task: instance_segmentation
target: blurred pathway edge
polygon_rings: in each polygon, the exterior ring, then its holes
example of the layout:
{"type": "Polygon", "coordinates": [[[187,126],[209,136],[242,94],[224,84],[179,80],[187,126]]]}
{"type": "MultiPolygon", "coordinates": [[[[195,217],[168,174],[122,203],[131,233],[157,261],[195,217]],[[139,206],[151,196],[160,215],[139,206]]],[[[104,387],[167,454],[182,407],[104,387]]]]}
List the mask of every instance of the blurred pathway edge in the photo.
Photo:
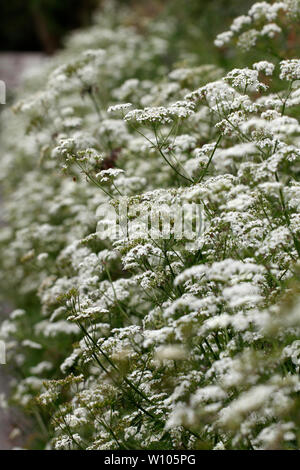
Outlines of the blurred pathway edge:
{"type": "Polygon", "coordinates": [[[0,52],[0,80],[4,81],[9,89],[15,89],[20,83],[22,79],[24,72],[29,69],[33,67],[37,67],[46,60],[46,56],[44,54],[32,52],[26,52],[22,53],[14,52],[0,52]]]}
{"type": "MultiPolygon", "coordinates": [[[[6,52],[0,54],[0,80],[6,84],[6,90],[10,93],[20,85],[24,73],[30,68],[39,66],[45,59],[44,54],[34,53],[24,53],[6,52]]],[[[0,450],[8,450],[17,447],[21,447],[26,437],[26,431],[23,431],[27,428],[25,420],[16,410],[12,409],[6,410],[0,407],[0,450]]],[[[0,405],[1,403],[1,395],[7,393],[9,388],[9,382],[10,378],[7,374],[7,366],[0,364],[0,405]]],[[[7,316],[11,309],[6,305],[0,304],[0,321],[7,316]]],[[[1,219],[1,187],[0,190],[0,232],[3,225],[1,219]]],[[[1,107],[6,105],[0,105],[1,107]]]]}

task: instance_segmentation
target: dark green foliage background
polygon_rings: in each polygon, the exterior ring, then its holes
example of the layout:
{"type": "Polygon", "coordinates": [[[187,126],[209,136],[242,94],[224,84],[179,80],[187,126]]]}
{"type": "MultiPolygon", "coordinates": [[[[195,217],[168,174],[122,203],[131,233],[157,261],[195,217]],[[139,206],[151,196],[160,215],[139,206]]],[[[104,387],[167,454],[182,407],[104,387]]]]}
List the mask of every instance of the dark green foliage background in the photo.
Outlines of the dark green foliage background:
{"type": "MultiPolygon", "coordinates": [[[[60,0],[12,0],[0,2],[0,50],[16,50],[20,51],[33,50],[42,50],[51,53],[61,45],[63,36],[70,30],[90,23],[94,9],[101,3],[109,2],[110,0],[60,0]]],[[[117,0],[120,5],[129,7],[133,10],[153,16],[158,14],[167,15],[175,13],[178,19],[176,34],[177,39],[190,37],[194,42],[192,48],[198,52],[201,40],[202,47],[207,56],[214,53],[212,46],[214,35],[223,29],[236,16],[247,10],[252,0],[191,0],[187,1],[183,0],[117,0]]]]}

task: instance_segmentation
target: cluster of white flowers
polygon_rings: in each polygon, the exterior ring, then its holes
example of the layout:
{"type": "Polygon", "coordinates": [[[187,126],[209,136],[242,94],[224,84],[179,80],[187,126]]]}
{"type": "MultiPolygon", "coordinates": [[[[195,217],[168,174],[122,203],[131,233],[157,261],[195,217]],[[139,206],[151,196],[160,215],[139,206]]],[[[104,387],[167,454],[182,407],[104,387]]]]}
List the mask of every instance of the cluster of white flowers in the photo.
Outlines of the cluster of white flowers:
{"type": "Polygon", "coordinates": [[[266,61],[261,61],[254,64],[253,63],[253,68],[258,71],[261,72],[262,72],[267,76],[272,76],[275,67],[273,63],[266,61]]]}
{"type": "Polygon", "coordinates": [[[249,10],[247,15],[242,15],[234,19],[229,31],[224,32],[218,35],[215,41],[216,47],[222,47],[237,39],[237,45],[246,51],[256,46],[257,42],[265,37],[273,38],[282,33],[284,29],[288,28],[289,22],[291,17],[299,18],[300,10],[300,5],[299,0],[284,0],[282,1],[275,1],[271,3],[264,1],[255,3],[249,10]]]}
{"type": "Polygon", "coordinates": [[[258,80],[258,71],[245,68],[243,69],[234,69],[226,75],[225,80],[229,82],[234,87],[245,91],[248,89],[252,91],[258,91],[266,90],[267,86],[258,80]]]}
{"type": "MultiPolygon", "coordinates": [[[[300,325],[299,277],[300,237],[300,124],[299,59],[287,56],[277,63],[255,55],[253,63],[224,73],[219,67],[176,62],[179,67],[169,71],[166,59],[170,48],[165,28],[158,24],[143,35],[125,24],[123,12],[107,11],[99,16],[97,25],[71,36],[65,49],[35,77],[42,91],[30,98],[33,82],[25,86],[12,115],[5,109],[1,115],[1,188],[4,198],[4,225],[0,235],[0,291],[16,308],[0,326],[0,340],[6,340],[8,361],[23,375],[12,386],[12,401],[34,416],[41,412],[50,437],[40,437],[46,448],[69,449],[292,449],[299,449],[299,409],[300,325]],[[193,240],[184,231],[176,237],[179,209],[186,206],[198,209],[184,213],[184,224],[198,229],[193,240]],[[162,227],[168,220],[170,230],[167,237],[162,227]],[[123,229],[113,235],[116,220],[123,229]]],[[[247,14],[235,19],[229,32],[219,35],[216,42],[220,47],[241,33],[248,42],[264,35],[271,49],[276,47],[275,33],[296,15],[299,1],[257,2],[247,14]]]]}
{"type": "Polygon", "coordinates": [[[292,60],[285,60],[280,63],[280,78],[283,79],[291,81],[296,80],[300,80],[300,59],[294,59],[292,60]]]}
{"type": "Polygon", "coordinates": [[[171,123],[173,119],[180,118],[187,118],[193,113],[194,105],[191,101],[179,101],[172,104],[166,108],[164,107],[154,107],[134,110],[127,113],[125,117],[125,121],[133,121],[138,123],[147,124],[166,124],[171,123]]]}

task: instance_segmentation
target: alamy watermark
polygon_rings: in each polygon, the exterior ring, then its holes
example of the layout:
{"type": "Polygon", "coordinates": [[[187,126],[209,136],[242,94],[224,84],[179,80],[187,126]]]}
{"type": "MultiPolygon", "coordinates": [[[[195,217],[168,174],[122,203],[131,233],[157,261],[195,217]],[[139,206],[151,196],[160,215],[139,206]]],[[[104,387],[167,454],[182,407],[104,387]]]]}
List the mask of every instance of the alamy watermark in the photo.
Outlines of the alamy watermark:
{"type": "Polygon", "coordinates": [[[6,85],[4,81],[0,80],[0,104],[6,104],[6,85]]]}
{"type": "MultiPolygon", "coordinates": [[[[4,81],[0,80],[0,104],[6,104],[6,85],[4,81]]],[[[0,340],[0,365],[2,364],[6,364],[6,347],[5,342],[0,340]]]]}
{"type": "Polygon", "coordinates": [[[6,364],[6,347],[5,342],[0,340],[0,364],[6,364]]]}
{"type": "Polygon", "coordinates": [[[97,235],[102,239],[108,238],[112,240],[123,239],[135,239],[139,238],[156,240],[159,239],[169,239],[194,241],[202,235],[207,227],[208,223],[204,209],[201,204],[191,203],[174,204],[145,202],[132,204],[125,198],[120,198],[115,206],[109,204],[102,204],[97,211],[98,222],[97,229],[97,235]]]}

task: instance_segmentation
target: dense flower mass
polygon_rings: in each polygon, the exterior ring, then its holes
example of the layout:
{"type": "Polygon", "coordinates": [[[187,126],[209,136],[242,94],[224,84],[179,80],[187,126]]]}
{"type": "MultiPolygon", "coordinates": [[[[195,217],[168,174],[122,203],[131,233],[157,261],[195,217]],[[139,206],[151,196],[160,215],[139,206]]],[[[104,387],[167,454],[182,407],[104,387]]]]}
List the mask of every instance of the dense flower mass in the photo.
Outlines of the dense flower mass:
{"type": "Polygon", "coordinates": [[[157,20],[143,33],[124,25],[122,13],[102,12],[94,26],[70,37],[65,50],[29,79],[12,111],[7,109],[1,114],[1,183],[5,200],[4,221],[0,239],[1,295],[15,304],[15,309],[1,325],[0,338],[6,341],[8,360],[16,369],[10,400],[37,419],[43,447],[58,449],[300,449],[299,391],[300,341],[300,59],[290,56],[293,27],[297,28],[300,10],[299,0],[254,3],[248,13],[234,20],[229,31],[218,36],[215,45],[224,47],[235,40],[244,49],[265,40],[266,60],[259,57],[245,67],[222,70],[217,66],[175,62],[171,72],[167,59],[169,49],[168,36],[157,20]],[[176,236],[177,207],[198,207],[200,212],[185,212],[185,220],[193,229],[201,214],[201,230],[176,236]],[[112,233],[116,219],[123,228],[128,221],[131,228],[112,233]],[[140,220],[149,213],[155,229],[140,220]],[[276,53],[279,33],[287,40],[276,53]],[[167,235],[163,228],[168,219],[170,230],[167,235]],[[126,205],[126,222],[121,218],[126,205]]]}

